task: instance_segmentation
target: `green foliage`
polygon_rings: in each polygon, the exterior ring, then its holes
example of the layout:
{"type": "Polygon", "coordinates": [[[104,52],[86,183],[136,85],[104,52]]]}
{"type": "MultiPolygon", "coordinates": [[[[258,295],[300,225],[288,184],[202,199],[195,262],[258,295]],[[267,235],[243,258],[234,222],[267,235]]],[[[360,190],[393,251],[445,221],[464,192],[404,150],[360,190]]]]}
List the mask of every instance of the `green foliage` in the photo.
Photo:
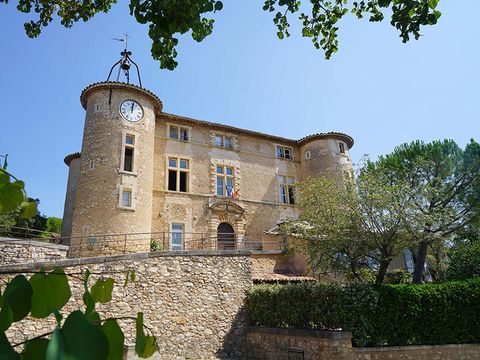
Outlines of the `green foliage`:
{"type": "MultiPolygon", "coordinates": [[[[65,319],[61,313],[62,309],[71,297],[71,292],[67,276],[62,269],[57,268],[49,272],[42,270],[34,275],[28,280],[21,274],[9,281],[0,297],[0,359],[19,359],[32,360],[40,359],[55,360],[71,359],[86,360],[119,360],[123,359],[124,343],[124,335],[115,318],[102,320],[95,310],[96,303],[107,303],[111,300],[114,281],[110,278],[104,279],[100,277],[89,290],[88,281],[91,274],[87,269],[84,278],[85,291],[83,297],[85,305],[85,311],[74,311],[68,314],[65,319]],[[12,345],[4,333],[12,323],[24,319],[28,314],[37,318],[45,318],[52,314],[56,320],[56,325],[52,332],[27,341],[21,353],[16,352],[17,345],[12,345]]],[[[139,357],[146,358],[151,356],[159,349],[154,335],[146,335],[143,328],[143,314],[139,312],[136,319],[137,333],[136,347],[139,357]]]]}
{"type": "Polygon", "coordinates": [[[445,276],[447,280],[462,280],[480,275],[480,240],[469,242],[459,243],[453,248],[450,257],[449,265],[445,276]]]}
{"type": "Polygon", "coordinates": [[[375,268],[376,272],[376,281],[381,283],[389,264],[409,243],[402,221],[404,208],[404,186],[400,183],[392,184],[383,173],[364,166],[355,180],[344,179],[343,183],[337,178],[311,178],[298,185],[299,195],[299,204],[302,210],[299,220],[289,221],[283,225],[283,231],[300,239],[292,243],[292,249],[309,255],[310,265],[314,271],[347,271],[355,280],[363,280],[362,270],[375,268]]]}
{"type": "Polygon", "coordinates": [[[284,285],[258,285],[251,288],[247,296],[247,308],[250,324],[260,326],[289,327],[352,331],[355,346],[390,346],[427,344],[476,343],[480,342],[480,313],[477,308],[480,301],[480,279],[472,279],[467,281],[436,284],[410,285],[337,284],[299,283],[284,285]]]}
{"type": "Polygon", "coordinates": [[[56,268],[49,273],[42,271],[39,273],[33,275],[30,279],[30,284],[33,290],[31,313],[34,318],[44,318],[56,311],[60,310],[67,302],[71,296],[70,288],[68,283],[68,279],[63,270],[59,268],[56,268]]]}
{"type": "Polygon", "coordinates": [[[0,214],[8,213],[20,209],[20,215],[24,218],[30,218],[37,213],[37,204],[26,196],[24,183],[20,180],[17,179],[6,170],[7,166],[7,158],[5,155],[5,159],[0,171],[0,214]]]}
{"type": "MultiPolygon", "coordinates": [[[[368,164],[373,168],[386,174],[390,178],[392,183],[401,183],[407,186],[404,203],[403,222],[409,235],[418,246],[413,282],[421,282],[428,248],[432,249],[434,255],[438,256],[443,245],[455,234],[463,231],[470,224],[478,220],[480,213],[480,145],[472,139],[463,150],[452,140],[427,142],[417,141],[399,146],[390,154],[379,158],[377,162],[368,164]]],[[[438,269],[441,270],[441,261],[437,258],[438,269]]]]}
{"type": "Polygon", "coordinates": [[[156,239],[152,238],[151,237],[150,244],[150,251],[152,252],[159,251],[163,251],[163,243],[159,243],[156,239]]]}
{"type": "Polygon", "coordinates": [[[44,230],[48,233],[54,233],[58,234],[61,232],[62,220],[62,219],[55,217],[49,217],[46,219],[45,228],[44,230]]]}
{"type": "MultiPolygon", "coordinates": [[[[281,40],[291,35],[289,15],[299,15],[302,36],[310,38],[316,49],[322,48],[328,60],[338,49],[338,23],[347,13],[352,13],[359,19],[367,15],[372,23],[384,20],[384,12],[391,12],[391,24],[400,31],[400,36],[405,43],[413,35],[416,40],[420,37],[421,26],[436,24],[441,14],[436,8],[440,0],[365,0],[359,1],[337,0],[312,0],[304,5],[298,0],[265,0],[263,10],[275,13],[273,20],[277,30],[277,35],[281,40]]],[[[130,12],[140,24],[148,24],[152,45],[151,52],[154,59],[159,60],[161,69],[173,70],[177,65],[176,59],[177,53],[178,35],[190,32],[193,39],[199,42],[212,33],[214,20],[206,16],[223,9],[223,2],[215,0],[154,0],[150,1],[130,0],[130,12]]],[[[87,21],[100,12],[108,12],[117,0],[105,0],[70,2],[55,0],[38,1],[34,0],[19,0],[17,8],[22,13],[37,13],[36,18],[24,24],[27,35],[32,38],[39,36],[43,28],[53,21],[55,14],[59,17],[63,26],[70,28],[78,20],[87,21]]],[[[0,0],[0,3],[8,3],[8,0],[0,0]]]]}

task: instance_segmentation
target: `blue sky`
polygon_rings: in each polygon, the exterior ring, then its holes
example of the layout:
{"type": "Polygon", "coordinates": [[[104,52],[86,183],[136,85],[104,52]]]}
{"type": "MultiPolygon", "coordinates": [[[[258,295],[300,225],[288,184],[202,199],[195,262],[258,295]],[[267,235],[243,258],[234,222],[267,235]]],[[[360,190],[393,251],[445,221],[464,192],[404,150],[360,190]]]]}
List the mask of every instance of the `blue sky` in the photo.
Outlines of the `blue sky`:
{"type": "Polygon", "coordinates": [[[147,27],[136,23],[128,14],[128,2],[120,0],[108,14],[99,14],[87,23],[76,23],[72,29],[63,29],[56,20],[38,39],[27,39],[22,23],[30,18],[15,11],[15,0],[8,5],[0,4],[0,30],[2,35],[2,54],[0,60],[1,154],[9,154],[10,171],[26,182],[29,196],[41,198],[41,213],[62,217],[68,168],[63,164],[64,155],[81,150],[84,112],[79,102],[80,91],[91,83],[105,80],[112,64],[118,60],[121,44],[110,40],[127,31],[131,36],[130,47],[141,70],[143,85],[161,97],[167,112],[297,139],[312,133],[328,131],[346,132],[356,140],[351,154],[356,162],[365,153],[372,158],[391,152],[396,145],[418,139],[426,141],[451,138],[463,147],[471,137],[480,140],[480,57],[478,16],[480,5],[479,0],[441,1],[439,7],[443,14],[438,25],[423,30],[424,36],[418,41],[402,44],[397,32],[388,22],[373,24],[349,17],[340,23],[340,50],[329,61],[305,39],[299,35],[298,26],[293,26],[291,38],[281,41],[277,39],[271,14],[261,11],[262,1],[224,1],[224,8],[216,17],[214,33],[202,43],[196,43],[189,35],[181,36],[178,57],[179,67],[174,71],[160,70],[158,63],[151,59],[147,27]]]}

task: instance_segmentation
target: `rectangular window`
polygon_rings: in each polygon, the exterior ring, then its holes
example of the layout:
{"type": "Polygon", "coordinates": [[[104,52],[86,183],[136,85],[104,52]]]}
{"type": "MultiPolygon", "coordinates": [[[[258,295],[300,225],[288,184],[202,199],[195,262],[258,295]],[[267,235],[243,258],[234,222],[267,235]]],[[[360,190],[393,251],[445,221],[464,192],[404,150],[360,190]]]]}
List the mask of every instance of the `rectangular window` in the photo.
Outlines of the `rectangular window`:
{"type": "Polygon", "coordinates": [[[184,141],[188,141],[189,139],[189,129],[184,127],[171,125],[169,127],[169,136],[171,139],[175,139],[184,141]]]}
{"type": "Polygon", "coordinates": [[[215,135],[215,145],[218,146],[223,146],[223,136],[221,135],[215,135]]]}
{"type": "Polygon", "coordinates": [[[278,176],[279,192],[279,202],[285,204],[289,204],[294,205],[295,203],[295,193],[294,189],[295,185],[295,180],[293,177],[285,176],[278,176]]]}
{"type": "Polygon", "coordinates": [[[135,136],[131,134],[126,134],[124,139],[123,148],[123,171],[128,172],[134,172],[134,165],[135,141],[135,136]]]}
{"type": "Polygon", "coordinates": [[[216,171],[217,175],[216,176],[216,183],[217,189],[216,194],[219,196],[226,196],[234,198],[236,197],[235,189],[234,172],[234,168],[227,166],[217,166],[216,171]]]}
{"type": "Polygon", "coordinates": [[[184,244],[183,245],[184,231],[184,225],[179,223],[172,223],[171,242],[171,250],[183,250],[184,244]]]}
{"type": "Polygon", "coordinates": [[[185,159],[177,158],[168,158],[168,190],[171,191],[188,192],[188,182],[189,164],[189,160],[185,159]]]}
{"type": "Polygon", "coordinates": [[[339,144],[339,151],[341,154],[345,154],[345,144],[341,142],[339,144]]]}
{"type": "Polygon", "coordinates": [[[276,157],[278,158],[282,158],[291,160],[293,158],[292,154],[292,150],[291,148],[277,145],[276,148],[276,157]]]}
{"type": "Polygon", "coordinates": [[[125,147],[124,160],[124,171],[132,172],[133,170],[133,158],[134,150],[133,148],[125,147]]]}
{"type": "Polygon", "coordinates": [[[170,126],[170,128],[169,137],[173,139],[178,139],[178,127],[176,126],[170,126]]]}
{"type": "Polygon", "coordinates": [[[218,146],[230,149],[233,149],[233,141],[232,137],[227,136],[219,134],[215,134],[215,146],[218,146]]]}
{"type": "Polygon", "coordinates": [[[126,207],[130,208],[132,205],[132,194],[131,190],[123,190],[122,192],[122,196],[121,201],[122,207],[126,207]]]}

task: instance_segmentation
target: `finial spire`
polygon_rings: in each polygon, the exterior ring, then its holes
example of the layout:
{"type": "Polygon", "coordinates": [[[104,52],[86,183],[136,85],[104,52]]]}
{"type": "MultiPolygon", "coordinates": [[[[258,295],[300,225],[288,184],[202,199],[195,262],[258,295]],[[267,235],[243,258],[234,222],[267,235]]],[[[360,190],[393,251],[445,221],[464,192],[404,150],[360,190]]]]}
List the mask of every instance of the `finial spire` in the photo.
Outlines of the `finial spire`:
{"type": "Polygon", "coordinates": [[[123,38],[112,38],[112,40],[120,41],[125,43],[125,49],[120,53],[121,59],[114,64],[111,69],[108,76],[107,81],[109,81],[113,70],[118,64],[119,67],[116,81],[119,81],[120,74],[120,70],[122,70],[125,77],[128,83],[130,83],[130,73],[129,71],[131,66],[130,62],[134,64],[136,68],[137,72],[138,80],[140,87],[142,87],[141,79],[138,65],[129,57],[132,55],[132,51],[128,51],[128,39],[130,36],[126,32],[123,38]]]}

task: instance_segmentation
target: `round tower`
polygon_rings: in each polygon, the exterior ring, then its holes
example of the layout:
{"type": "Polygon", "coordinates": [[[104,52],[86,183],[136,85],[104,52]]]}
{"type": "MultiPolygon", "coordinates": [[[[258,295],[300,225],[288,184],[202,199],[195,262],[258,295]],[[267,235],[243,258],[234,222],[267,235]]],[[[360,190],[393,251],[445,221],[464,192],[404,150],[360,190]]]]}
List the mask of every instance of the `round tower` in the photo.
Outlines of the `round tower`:
{"type": "Polygon", "coordinates": [[[354,144],[353,138],[346,134],[331,132],[311,135],[299,140],[299,148],[301,156],[301,168],[300,172],[301,182],[310,177],[316,177],[323,176],[334,179],[344,178],[346,176],[351,176],[353,171],[352,161],[349,154],[349,150],[354,144]]]}
{"type": "Polygon", "coordinates": [[[106,81],[88,86],[82,93],[80,99],[86,113],[77,189],[75,196],[69,257],[79,257],[149,251],[150,241],[153,181],[153,161],[155,126],[155,114],[161,111],[162,104],[159,98],[149,91],[133,84],[106,81]],[[139,233],[146,234],[140,237],[139,233]]]}

